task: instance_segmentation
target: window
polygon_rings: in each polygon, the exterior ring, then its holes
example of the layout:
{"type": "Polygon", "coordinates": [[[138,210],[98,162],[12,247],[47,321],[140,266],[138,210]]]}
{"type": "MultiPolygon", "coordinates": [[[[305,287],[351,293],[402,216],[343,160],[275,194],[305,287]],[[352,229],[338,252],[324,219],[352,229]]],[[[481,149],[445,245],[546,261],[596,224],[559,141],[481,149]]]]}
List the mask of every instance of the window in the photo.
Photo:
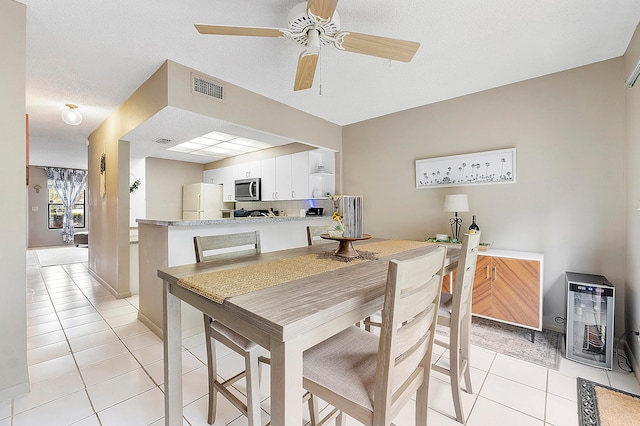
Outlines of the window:
{"type": "MultiPolygon", "coordinates": [[[[58,194],[49,181],[48,188],[49,199],[48,210],[48,229],[62,229],[63,225],[63,219],[65,208],[58,194]]],[[[82,190],[79,195],[72,209],[74,228],[85,228],[85,190],[82,190]]]]}

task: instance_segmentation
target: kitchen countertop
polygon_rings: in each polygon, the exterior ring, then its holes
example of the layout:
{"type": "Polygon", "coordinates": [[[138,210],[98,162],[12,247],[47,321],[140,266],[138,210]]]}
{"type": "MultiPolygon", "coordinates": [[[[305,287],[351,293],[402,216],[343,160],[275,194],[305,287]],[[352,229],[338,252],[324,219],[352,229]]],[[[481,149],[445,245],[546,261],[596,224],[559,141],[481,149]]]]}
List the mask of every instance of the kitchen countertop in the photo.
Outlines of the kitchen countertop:
{"type": "Polygon", "coordinates": [[[315,220],[320,220],[331,221],[331,216],[307,216],[303,217],[299,216],[287,216],[265,217],[255,216],[257,217],[243,217],[225,218],[205,220],[164,220],[142,219],[136,219],[137,224],[146,224],[164,226],[186,226],[221,225],[227,225],[235,223],[240,223],[244,224],[249,223],[262,223],[285,222],[289,222],[315,220]]]}

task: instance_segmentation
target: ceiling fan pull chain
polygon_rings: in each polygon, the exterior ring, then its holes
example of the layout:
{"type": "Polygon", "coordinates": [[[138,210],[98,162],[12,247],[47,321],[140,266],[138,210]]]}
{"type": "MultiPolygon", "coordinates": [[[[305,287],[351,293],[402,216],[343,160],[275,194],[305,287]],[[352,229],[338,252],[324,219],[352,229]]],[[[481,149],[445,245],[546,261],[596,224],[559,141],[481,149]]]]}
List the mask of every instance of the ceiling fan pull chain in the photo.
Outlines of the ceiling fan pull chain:
{"type": "Polygon", "coordinates": [[[322,93],[322,55],[321,53],[322,45],[320,45],[319,52],[319,58],[318,58],[320,63],[319,66],[319,94],[321,97],[322,93]]]}

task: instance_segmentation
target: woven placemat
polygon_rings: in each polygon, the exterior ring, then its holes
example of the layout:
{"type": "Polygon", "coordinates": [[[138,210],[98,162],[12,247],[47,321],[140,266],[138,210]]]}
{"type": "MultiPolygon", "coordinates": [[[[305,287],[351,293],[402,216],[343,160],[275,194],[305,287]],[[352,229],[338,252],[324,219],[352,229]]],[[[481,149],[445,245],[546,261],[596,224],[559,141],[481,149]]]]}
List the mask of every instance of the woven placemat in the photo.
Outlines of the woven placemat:
{"type": "Polygon", "coordinates": [[[358,245],[356,249],[364,255],[347,262],[337,256],[328,256],[324,254],[311,254],[219,271],[185,277],[179,280],[180,285],[218,303],[222,303],[226,298],[243,294],[323,273],[375,259],[426,246],[428,243],[418,241],[400,240],[389,240],[372,243],[358,245]]]}

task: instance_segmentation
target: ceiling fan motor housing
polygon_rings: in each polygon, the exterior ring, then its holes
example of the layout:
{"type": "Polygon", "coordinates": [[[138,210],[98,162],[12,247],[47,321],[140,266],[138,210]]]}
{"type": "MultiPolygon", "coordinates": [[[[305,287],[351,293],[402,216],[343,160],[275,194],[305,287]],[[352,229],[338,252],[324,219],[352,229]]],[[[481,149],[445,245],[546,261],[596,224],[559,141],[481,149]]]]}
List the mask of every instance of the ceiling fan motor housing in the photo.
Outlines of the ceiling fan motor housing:
{"type": "Polygon", "coordinates": [[[319,31],[320,44],[325,45],[333,43],[333,41],[324,37],[326,36],[332,38],[340,31],[340,19],[336,10],[331,19],[327,21],[321,20],[317,20],[307,13],[307,2],[303,2],[293,7],[289,13],[288,18],[288,27],[294,34],[293,39],[301,45],[307,46],[309,41],[306,35],[310,29],[315,29],[319,31]],[[299,34],[304,36],[295,37],[295,34],[299,34]]]}

